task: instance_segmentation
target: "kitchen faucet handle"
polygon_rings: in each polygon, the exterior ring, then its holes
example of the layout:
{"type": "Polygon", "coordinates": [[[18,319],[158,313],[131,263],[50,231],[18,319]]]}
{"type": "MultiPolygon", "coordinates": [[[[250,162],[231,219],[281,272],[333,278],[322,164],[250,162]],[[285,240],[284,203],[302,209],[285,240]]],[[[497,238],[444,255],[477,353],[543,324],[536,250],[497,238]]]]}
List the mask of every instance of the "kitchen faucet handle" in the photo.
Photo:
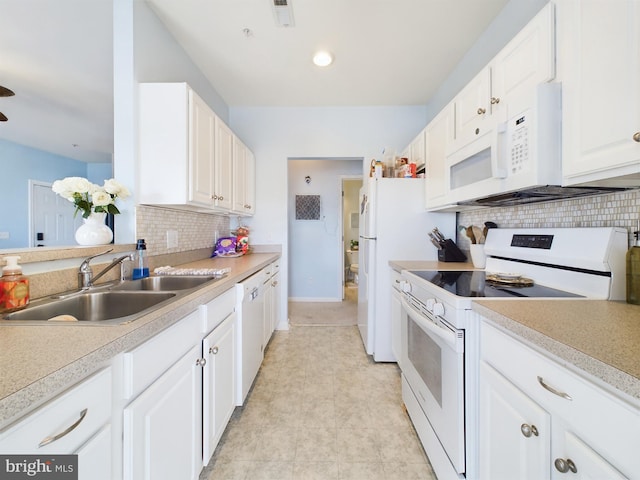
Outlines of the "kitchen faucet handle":
{"type": "Polygon", "coordinates": [[[104,255],[112,251],[114,249],[112,248],[109,249],[105,251],[88,257],[84,259],[80,267],[81,271],[86,269],[89,265],[89,262],[94,258],[99,256],[104,255]]]}

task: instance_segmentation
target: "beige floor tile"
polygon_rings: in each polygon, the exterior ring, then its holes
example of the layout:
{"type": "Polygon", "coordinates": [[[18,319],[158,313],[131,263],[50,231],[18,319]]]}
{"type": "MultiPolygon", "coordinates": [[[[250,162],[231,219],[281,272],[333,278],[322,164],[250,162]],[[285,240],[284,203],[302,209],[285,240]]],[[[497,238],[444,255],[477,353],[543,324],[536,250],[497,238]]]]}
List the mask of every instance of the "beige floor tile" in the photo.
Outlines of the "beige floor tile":
{"type": "Polygon", "coordinates": [[[338,464],[339,476],[339,480],[389,480],[385,473],[382,463],[369,462],[344,463],[340,462],[338,464]]]}
{"type": "MultiPolygon", "coordinates": [[[[396,364],[378,364],[365,354],[357,326],[294,326],[288,331],[276,331],[265,352],[265,359],[244,407],[236,409],[209,466],[201,473],[200,480],[379,480],[436,480],[402,403],[400,375],[396,364]]],[[[304,312],[304,305],[297,305],[300,316],[310,323],[343,323],[345,316],[333,305],[328,319],[312,319],[312,315],[321,316],[327,305],[315,305],[312,313],[304,312]]]]}
{"type": "Polygon", "coordinates": [[[338,428],[337,433],[338,463],[369,462],[380,462],[381,458],[378,443],[380,436],[377,431],[363,426],[355,428],[338,428]]]}
{"type": "Polygon", "coordinates": [[[248,480],[292,480],[293,476],[293,462],[249,462],[248,474],[246,478],[248,480]]]}
{"type": "Polygon", "coordinates": [[[284,427],[270,427],[262,430],[256,445],[252,459],[259,461],[282,462],[294,462],[296,451],[296,429],[284,427]]]}
{"type": "Polygon", "coordinates": [[[298,430],[296,441],[296,453],[295,462],[337,462],[336,433],[336,428],[302,428],[298,430]]]}
{"type": "Polygon", "coordinates": [[[338,466],[337,462],[301,462],[295,461],[293,467],[293,480],[339,480],[338,466]]]}

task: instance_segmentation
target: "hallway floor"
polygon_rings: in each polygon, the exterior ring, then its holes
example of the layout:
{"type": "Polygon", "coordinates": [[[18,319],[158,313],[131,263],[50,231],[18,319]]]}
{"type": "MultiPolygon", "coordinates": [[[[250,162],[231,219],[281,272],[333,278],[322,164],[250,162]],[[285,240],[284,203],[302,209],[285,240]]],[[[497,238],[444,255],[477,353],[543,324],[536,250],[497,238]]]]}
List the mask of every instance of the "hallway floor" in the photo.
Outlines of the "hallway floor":
{"type": "MultiPolygon", "coordinates": [[[[276,331],[267,348],[264,361],[244,407],[237,408],[208,467],[201,473],[200,480],[268,480],[436,480],[402,403],[399,371],[396,364],[376,364],[366,355],[356,326],[294,326],[288,331],[276,331]]],[[[350,307],[349,302],[342,302],[346,310],[350,307]]]]}

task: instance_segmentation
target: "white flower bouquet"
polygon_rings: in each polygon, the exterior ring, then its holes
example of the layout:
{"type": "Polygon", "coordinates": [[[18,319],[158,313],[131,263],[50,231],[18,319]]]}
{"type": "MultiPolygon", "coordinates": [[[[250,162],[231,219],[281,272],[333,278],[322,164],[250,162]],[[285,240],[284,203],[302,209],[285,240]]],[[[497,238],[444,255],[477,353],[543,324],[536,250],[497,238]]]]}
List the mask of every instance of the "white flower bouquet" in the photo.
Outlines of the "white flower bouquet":
{"type": "Polygon", "coordinates": [[[81,177],[69,177],[55,181],[52,186],[53,192],[74,203],[76,208],[75,215],[81,210],[83,218],[88,218],[93,212],[102,213],[119,214],[120,212],[115,203],[117,198],[126,199],[130,194],[129,190],[114,179],[105,180],[104,185],[101,187],[81,177]]]}

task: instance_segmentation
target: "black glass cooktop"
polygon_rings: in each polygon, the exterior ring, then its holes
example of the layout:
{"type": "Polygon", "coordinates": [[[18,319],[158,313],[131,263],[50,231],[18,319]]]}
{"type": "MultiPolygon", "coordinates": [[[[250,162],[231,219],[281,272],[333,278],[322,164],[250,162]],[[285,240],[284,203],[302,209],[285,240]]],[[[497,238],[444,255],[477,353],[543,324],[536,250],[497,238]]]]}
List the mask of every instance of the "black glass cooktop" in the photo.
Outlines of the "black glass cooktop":
{"type": "Polygon", "coordinates": [[[575,294],[539,285],[527,286],[513,286],[497,285],[486,281],[486,273],[482,271],[411,271],[411,273],[453,294],[463,297],[476,297],[541,298],[582,297],[575,294]]]}

